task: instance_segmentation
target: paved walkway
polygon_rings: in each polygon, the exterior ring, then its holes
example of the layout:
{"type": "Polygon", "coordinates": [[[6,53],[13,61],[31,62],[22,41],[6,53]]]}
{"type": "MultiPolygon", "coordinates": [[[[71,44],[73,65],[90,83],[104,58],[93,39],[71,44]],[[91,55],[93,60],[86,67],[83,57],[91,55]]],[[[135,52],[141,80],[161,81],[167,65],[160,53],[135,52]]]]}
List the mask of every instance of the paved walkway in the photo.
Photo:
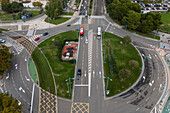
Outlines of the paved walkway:
{"type": "Polygon", "coordinates": [[[164,57],[169,51],[164,50],[159,48],[156,48],[156,50],[159,54],[165,65],[165,67],[167,71],[167,80],[168,78],[167,88],[165,89],[168,89],[164,92],[166,93],[164,94],[162,99],[160,103],[159,104],[159,109],[162,111],[166,103],[169,96],[170,82],[170,78],[169,80],[170,76],[170,71],[166,61],[165,61],[164,57]]]}

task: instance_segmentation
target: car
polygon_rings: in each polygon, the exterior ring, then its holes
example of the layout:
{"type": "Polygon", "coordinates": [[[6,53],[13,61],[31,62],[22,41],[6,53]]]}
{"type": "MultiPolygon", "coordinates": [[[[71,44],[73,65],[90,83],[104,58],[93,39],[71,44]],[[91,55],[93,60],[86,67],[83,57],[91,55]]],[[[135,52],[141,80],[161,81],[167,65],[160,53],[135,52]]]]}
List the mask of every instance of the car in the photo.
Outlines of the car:
{"type": "Polygon", "coordinates": [[[77,9],[75,9],[75,11],[80,11],[77,9]]]}
{"type": "Polygon", "coordinates": [[[83,6],[83,5],[84,4],[80,5],[83,6]]]}
{"type": "Polygon", "coordinates": [[[46,32],[42,35],[44,36],[48,35],[48,32],[46,32]]]}
{"type": "Polygon", "coordinates": [[[72,25],[68,24],[67,27],[70,27],[72,25]]]}
{"type": "Polygon", "coordinates": [[[41,38],[37,37],[37,38],[33,40],[37,41],[41,38]]]}
{"type": "Polygon", "coordinates": [[[168,7],[168,5],[164,5],[164,7],[168,7]]]}
{"type": "Polygon", "coordinates": [[[85,42],[86,43],[88,43],[88,39],[86,37],[85,42]]]}
{"type": "Polygon", "coordinates": [[[79,14],[80,15],[82,15],[81,11],[79,14]]]}
{"type": "Polygon", "coordinates": [[[0,43],[5,43],[6,41],[2,39],[0,39],[0,43]]]}
{"type": "Polygon", "coordinates": [[[81,74],[81,69],[78,69],[77,73],[77,77],[78,75],[80,78],[81,74]]]}

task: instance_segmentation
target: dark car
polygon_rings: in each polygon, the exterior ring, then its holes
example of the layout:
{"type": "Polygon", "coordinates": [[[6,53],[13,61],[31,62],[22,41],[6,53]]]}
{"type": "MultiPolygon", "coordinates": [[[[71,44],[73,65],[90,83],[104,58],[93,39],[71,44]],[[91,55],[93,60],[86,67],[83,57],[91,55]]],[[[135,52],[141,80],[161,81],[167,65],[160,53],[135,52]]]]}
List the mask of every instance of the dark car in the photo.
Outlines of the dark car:
{"type": "Polygon", "coordinates": [[[67,27],[70,27],[72,25],[68,24],[67,27]]]}
{"type": "Polygon", "coordinates": [[[78,69],[77,74],[77,76],[81,76],[81,69],[78,69]]]}
{"type": "Polygon", "coordinates": [[[48,35],[48,32],[46,32],[42,35],[44,36],[48,35]]]}

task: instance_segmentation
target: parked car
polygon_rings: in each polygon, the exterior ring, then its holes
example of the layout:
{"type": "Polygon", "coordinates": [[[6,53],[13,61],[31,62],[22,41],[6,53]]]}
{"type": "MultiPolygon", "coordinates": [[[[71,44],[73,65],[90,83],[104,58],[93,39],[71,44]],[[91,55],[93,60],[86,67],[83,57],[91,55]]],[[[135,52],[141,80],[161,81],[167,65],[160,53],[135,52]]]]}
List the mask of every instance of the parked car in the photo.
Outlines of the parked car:
{"type": "Polygon", "coordinates": [[[88,39],[86,37],[85,42],[86,43],[88,43],[88,39]]]}
{"type": "Polygon", "coordinates": [[[80,78],[81,74],[81,69],[78,69],[77,73],[77,77],[78,75],[80,78]]]}
{"type": "Polygon", "coordinates": [[[5,43],[6,41],[2,39],[0,39],[0,43],[5,43]]]}
{"type": "Polygon", "coordinates": [[[48,35],[48,32],[46,32],[42,35],[44,36],[48,35]]]}
{"type": "Polygon", "coordinates": [[[33,40],[37,41],[41,38],[37,37],[37,38],[33,40]]]}

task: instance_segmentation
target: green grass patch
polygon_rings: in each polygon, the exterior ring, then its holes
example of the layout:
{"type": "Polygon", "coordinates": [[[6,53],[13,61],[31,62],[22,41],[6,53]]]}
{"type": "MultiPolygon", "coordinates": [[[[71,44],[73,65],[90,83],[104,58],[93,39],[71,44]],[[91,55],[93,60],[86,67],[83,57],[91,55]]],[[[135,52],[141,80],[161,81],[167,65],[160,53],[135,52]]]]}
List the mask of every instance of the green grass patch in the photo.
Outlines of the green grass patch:
{"type": "MultiPolygon", "coordinates": [[[[146,37],[155,39],[160,40],[160,36],[156,36],[152,34],[144,33],[138,31],[132,30],[127,29],[127,31],[133,32],[134,34],[134,32],[139,35],[144,36],[146,37]]],[[[126,27],[122,28],[125,29],[125,28],[126,27]]]]}
{"type": "MultiPolygon", "coordinates": [[[[3,21],[9,21],[13,20],[13,14],[11,12],[10,14],[8,13],[6,14],[0,14],[0,20],[3,21]]],[[[27,13],[33,13],[33,17],[39,15],[39,11],[27,11],[27,13]]],[[[16,17],[16,20],[22,19],[20,17],[19,19],[18,13],[15,13],[16,17]]]]}
{"type": "Polygon", "coordinates": [[[89,9],[89,15],[91,15],[92,11],[92,9],[89,9]]]}
{"type": "Polygon", "coordinates": [[[63,17],[58,17],[58,18],[54,20],[48,19],[48,16],[45,20],[45,22],[55,24],[57,25],[65,22],[71,18],[63,17]]]}
{"type": "MultiPolygon", "coordinates": [[[[140,75],[141,71],[142,63],[141,58],[139,54],[135,48],[130,44],[125,44],[127,45],[121,44],[120,45],[120,41],[123,41],[123,39],[115,35],[106,32],[104,35],[105,39],[104,40],[104,44],[103,49],[105,54],[104,57],[105,57],[104,68],[105,74],[104,72],[105,77],[109,77],[113,80],[111,81],[113,82],[109,81],[108,90],[110,90],[110,94],[106,96],[111,96],[115,95],[124,91],[134,84],[136,82],[140,75]],[[123,81],[122,79],[119,75],[114,73],[116,71],[113,71],[113,73],[111,73],[109,64],[111,64],[111,66],[114,66],[115,63],[116,65],[116,69],[118,73],[121,69],[128,69],[130,72],[129,76],[127,78],[123,78],[123,81]],[[140,65],[134,68],[133,69],[130,65],[129,67],[129,62],[130,60],[134,60],[138,62],[139,64],[140,65]],[[110,59],[109,61],[109,57],[110,55],[110,59]],[[108,49],[109,46],[109,50],[108,49]],[[113,56],[112,54],[113,52],[113,56]],[[114,57],[114,61],[113,59],[114,57]],[[109,42],[109,45],[108,44],[109,42]]],[[[107,81],[105,79],[105,87],[107,81]]],[[[113,68],[115,67],[111,67],[113,68]]]]}
{"type": "Polygon", "coordinates": [[[167,13],[161,13],[161,19],[163,23],[161,26],[160,30],[163,32],[168,33],[170,33],[170,12],[165,12],[167,13]]]}
{"type": "Polygon", "coordinates": [[[50,70],[50,68],[45,58],[41,52],[37,47],[33,52],[32,55],[32,57],[34,61],[38,72],[40,84],[40,87],[46,90],[47,91],[49,91],[54,94],[55,92],[54,82],[53,81],[52,74],[50,70]]]}
{"type": "Polygon", "coordinates": [[[6,29],[0,29],[0,33],[2,33],[2,31],[9,31],[6,29]]]}
{"type": "Polygon", "coordinates": [[[63,12],[62,15],[69,15],[71,16],[75,13],[73,12],[63,12]]]}
{"type": "MultiPolygon", "coordinates": [[[[69,78],[74,78],[74,76],[75,66],[74,61],[63,61],[61,58],[62,54],[62,50],[65,44],[65,41],[77,41],[76,35],[76,31],[70,31],[66,32],[53,36],[40,44],[39,46],[47,58],[51,66],[53,71],[55,74],[55,79],[58,90],[57,91],[57,95],[61,97],[70,98],[72,97],[67,93],[68,89],[67,84],[65,80],[69,78]],[[57,42],[57,46],[56,47],[55,42],[57,42]]],[[[73,84],[73,81],[72,82],[73,84]]]]}

